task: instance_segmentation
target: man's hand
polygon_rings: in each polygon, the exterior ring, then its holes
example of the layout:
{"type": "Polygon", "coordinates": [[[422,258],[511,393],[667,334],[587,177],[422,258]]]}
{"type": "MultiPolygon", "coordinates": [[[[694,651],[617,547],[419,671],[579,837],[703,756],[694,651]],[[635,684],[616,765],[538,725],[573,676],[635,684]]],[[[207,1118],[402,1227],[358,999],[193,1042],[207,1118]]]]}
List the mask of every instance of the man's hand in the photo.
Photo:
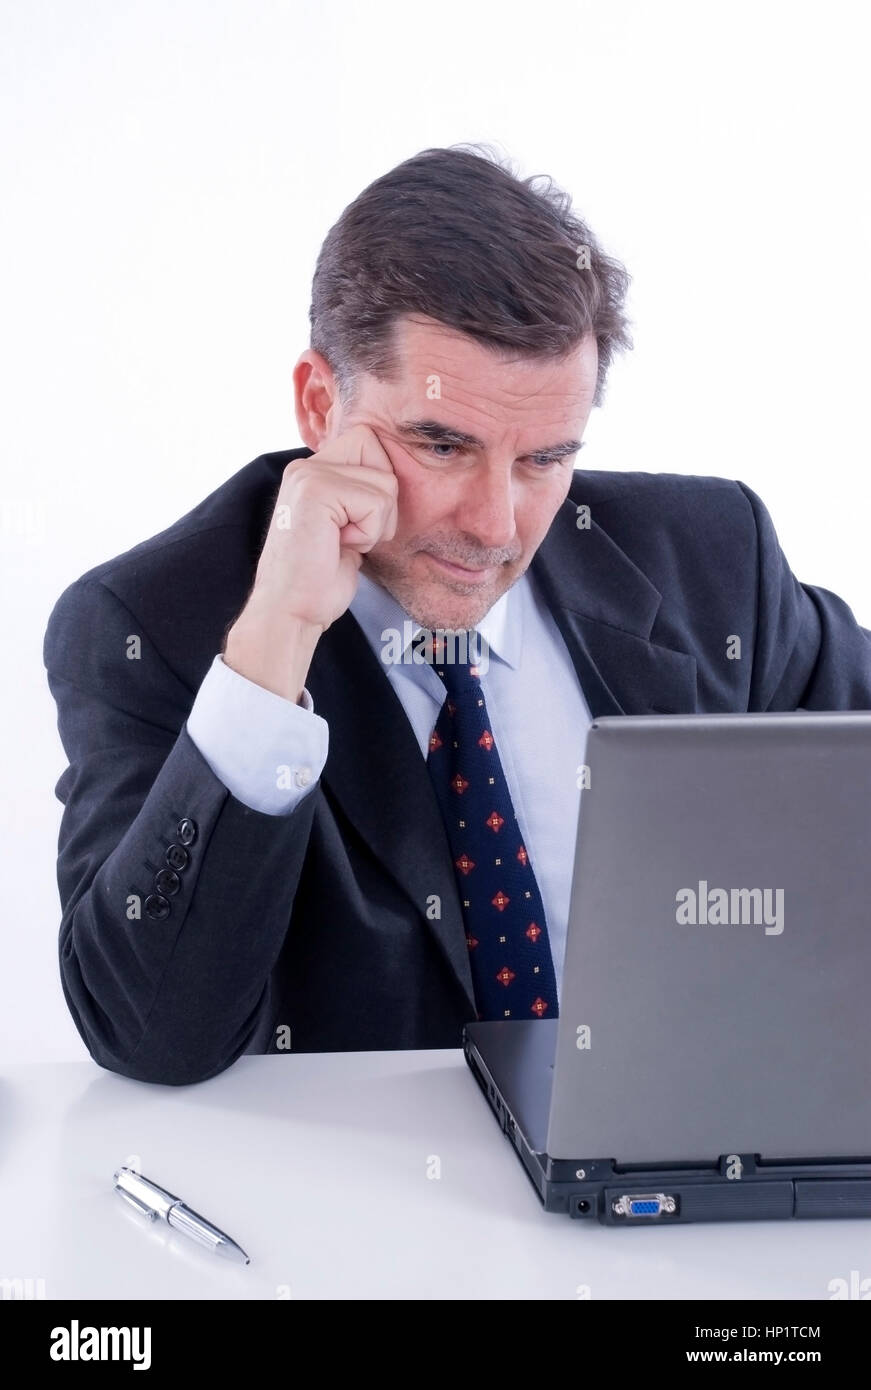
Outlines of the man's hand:
{"type": "Polygon", "coordinates": [[[318,638],[351,604],[363,555],[382,539],[391,539],[396,531],[398,481],[388,457],[372,428],[359,424],[329,443],[310,458],[294,460],[285,469],[251,592],[244,609],[228,632],[223,659],[233,669],[267,689],[297,703],[318,638]]]}

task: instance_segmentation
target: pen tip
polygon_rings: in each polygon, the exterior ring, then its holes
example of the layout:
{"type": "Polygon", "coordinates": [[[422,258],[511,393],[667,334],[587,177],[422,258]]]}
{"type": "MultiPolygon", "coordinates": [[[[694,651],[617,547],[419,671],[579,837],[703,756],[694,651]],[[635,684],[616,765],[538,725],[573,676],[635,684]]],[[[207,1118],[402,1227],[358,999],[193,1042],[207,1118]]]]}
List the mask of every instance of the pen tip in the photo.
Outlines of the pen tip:
{"type": "Polygon", "coordinates": [[[250,1264],[250,1258],[235,1242],[227,1240],[220,1240],[215,1247],[215,1253],[223,1258],[231,1261],[246,1264],[250,1264]]]}

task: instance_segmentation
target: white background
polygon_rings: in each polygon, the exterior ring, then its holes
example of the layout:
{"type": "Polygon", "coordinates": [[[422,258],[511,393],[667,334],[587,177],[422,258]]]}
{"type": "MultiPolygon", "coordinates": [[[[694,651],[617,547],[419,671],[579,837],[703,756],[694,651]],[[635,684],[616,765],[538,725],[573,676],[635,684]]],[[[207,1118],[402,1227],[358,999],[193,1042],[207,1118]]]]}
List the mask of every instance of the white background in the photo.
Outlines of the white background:
{"type": "Polygon", "coordinates": [[[81,572],[163,528],[260,452],[299,446],[292,407],[291,368],[308,341],[309,288],[317,250],[331,223],[367,183],[422,148],[470,140],[491,143],[525,175],[548,173],[567,190],[608,251],[629,267],[636,350],[613,367],[606,403],[589,424],[583,467],[716,474],[744,480],[766,501],[795,574],[841,594],[871,626],[871,576],[867,573],[869,240],[867,39],[863,4],[757,0],[711,6],[672,0],[517,4],[246,0],[4,0],[0,9],[3,463],[0,515],[3,563],[2,800],[3,891],[0,918],[0,1057],[82,1059],[84,1050],[60,992],[56,941],[60,917],[53,861],[61,809],[52,790],[65,765],[41,658],[44,625],[58,593],[81,572]]]}

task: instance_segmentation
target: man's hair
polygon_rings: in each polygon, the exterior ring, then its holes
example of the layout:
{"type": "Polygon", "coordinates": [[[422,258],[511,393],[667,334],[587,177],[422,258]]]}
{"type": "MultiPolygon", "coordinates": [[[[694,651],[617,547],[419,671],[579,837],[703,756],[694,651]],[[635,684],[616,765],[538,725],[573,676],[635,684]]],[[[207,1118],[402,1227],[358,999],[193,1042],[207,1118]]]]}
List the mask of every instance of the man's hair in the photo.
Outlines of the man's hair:
{"type": "Polygon", "coordinates": [[[598,374],[593,404],[601,405],[607,372],[615,351],[633,347],[623,306],[630,279],[623,265],[604,254],[587,224],[571,212],[571,199],[545,175],[522,180],[485,146],[458,146],[426,149],[374,181],[347,207],[324,240],[314,273],[310,311],[311,345],[330,363],[343,404],[351,404],[357,374],[365,370],[382,379],[393,379],[397,368],[393,329],[396,319],[407,314],[425,315],[497,351],[534,359],[559,359],[572,351],[592,332],[598,344],[598,374]]]}

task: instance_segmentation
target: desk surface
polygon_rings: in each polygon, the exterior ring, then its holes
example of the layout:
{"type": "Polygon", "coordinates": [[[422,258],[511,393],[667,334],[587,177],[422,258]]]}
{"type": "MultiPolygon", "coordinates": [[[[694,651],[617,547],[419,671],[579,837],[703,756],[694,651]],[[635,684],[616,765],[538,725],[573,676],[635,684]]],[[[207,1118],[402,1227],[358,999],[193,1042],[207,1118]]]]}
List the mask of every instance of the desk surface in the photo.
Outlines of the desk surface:
{"type": "Polygon", "coordinates": [[[20,1065],[0,1072],[0,1279],[43,1279],[45,1298],[213,1299],[602,1299],[699,1298],[828,1300],[830,1280],[871,1276],[871,1223],[863,1221],[725,1223],[621,1231],[546,1213],[468,1071],[460,1050],[244,1057],[222,1075],[198,1086],[177,1088],[140,1084],[83,1063],[20,1065]],[[232,1265],[200,1249],[162,1224],[155,1230],[112,1191],[112,1171],[136,1154],[140,1169],[229,1233],[252,1257],[249,1267],[232,1265]]]}

